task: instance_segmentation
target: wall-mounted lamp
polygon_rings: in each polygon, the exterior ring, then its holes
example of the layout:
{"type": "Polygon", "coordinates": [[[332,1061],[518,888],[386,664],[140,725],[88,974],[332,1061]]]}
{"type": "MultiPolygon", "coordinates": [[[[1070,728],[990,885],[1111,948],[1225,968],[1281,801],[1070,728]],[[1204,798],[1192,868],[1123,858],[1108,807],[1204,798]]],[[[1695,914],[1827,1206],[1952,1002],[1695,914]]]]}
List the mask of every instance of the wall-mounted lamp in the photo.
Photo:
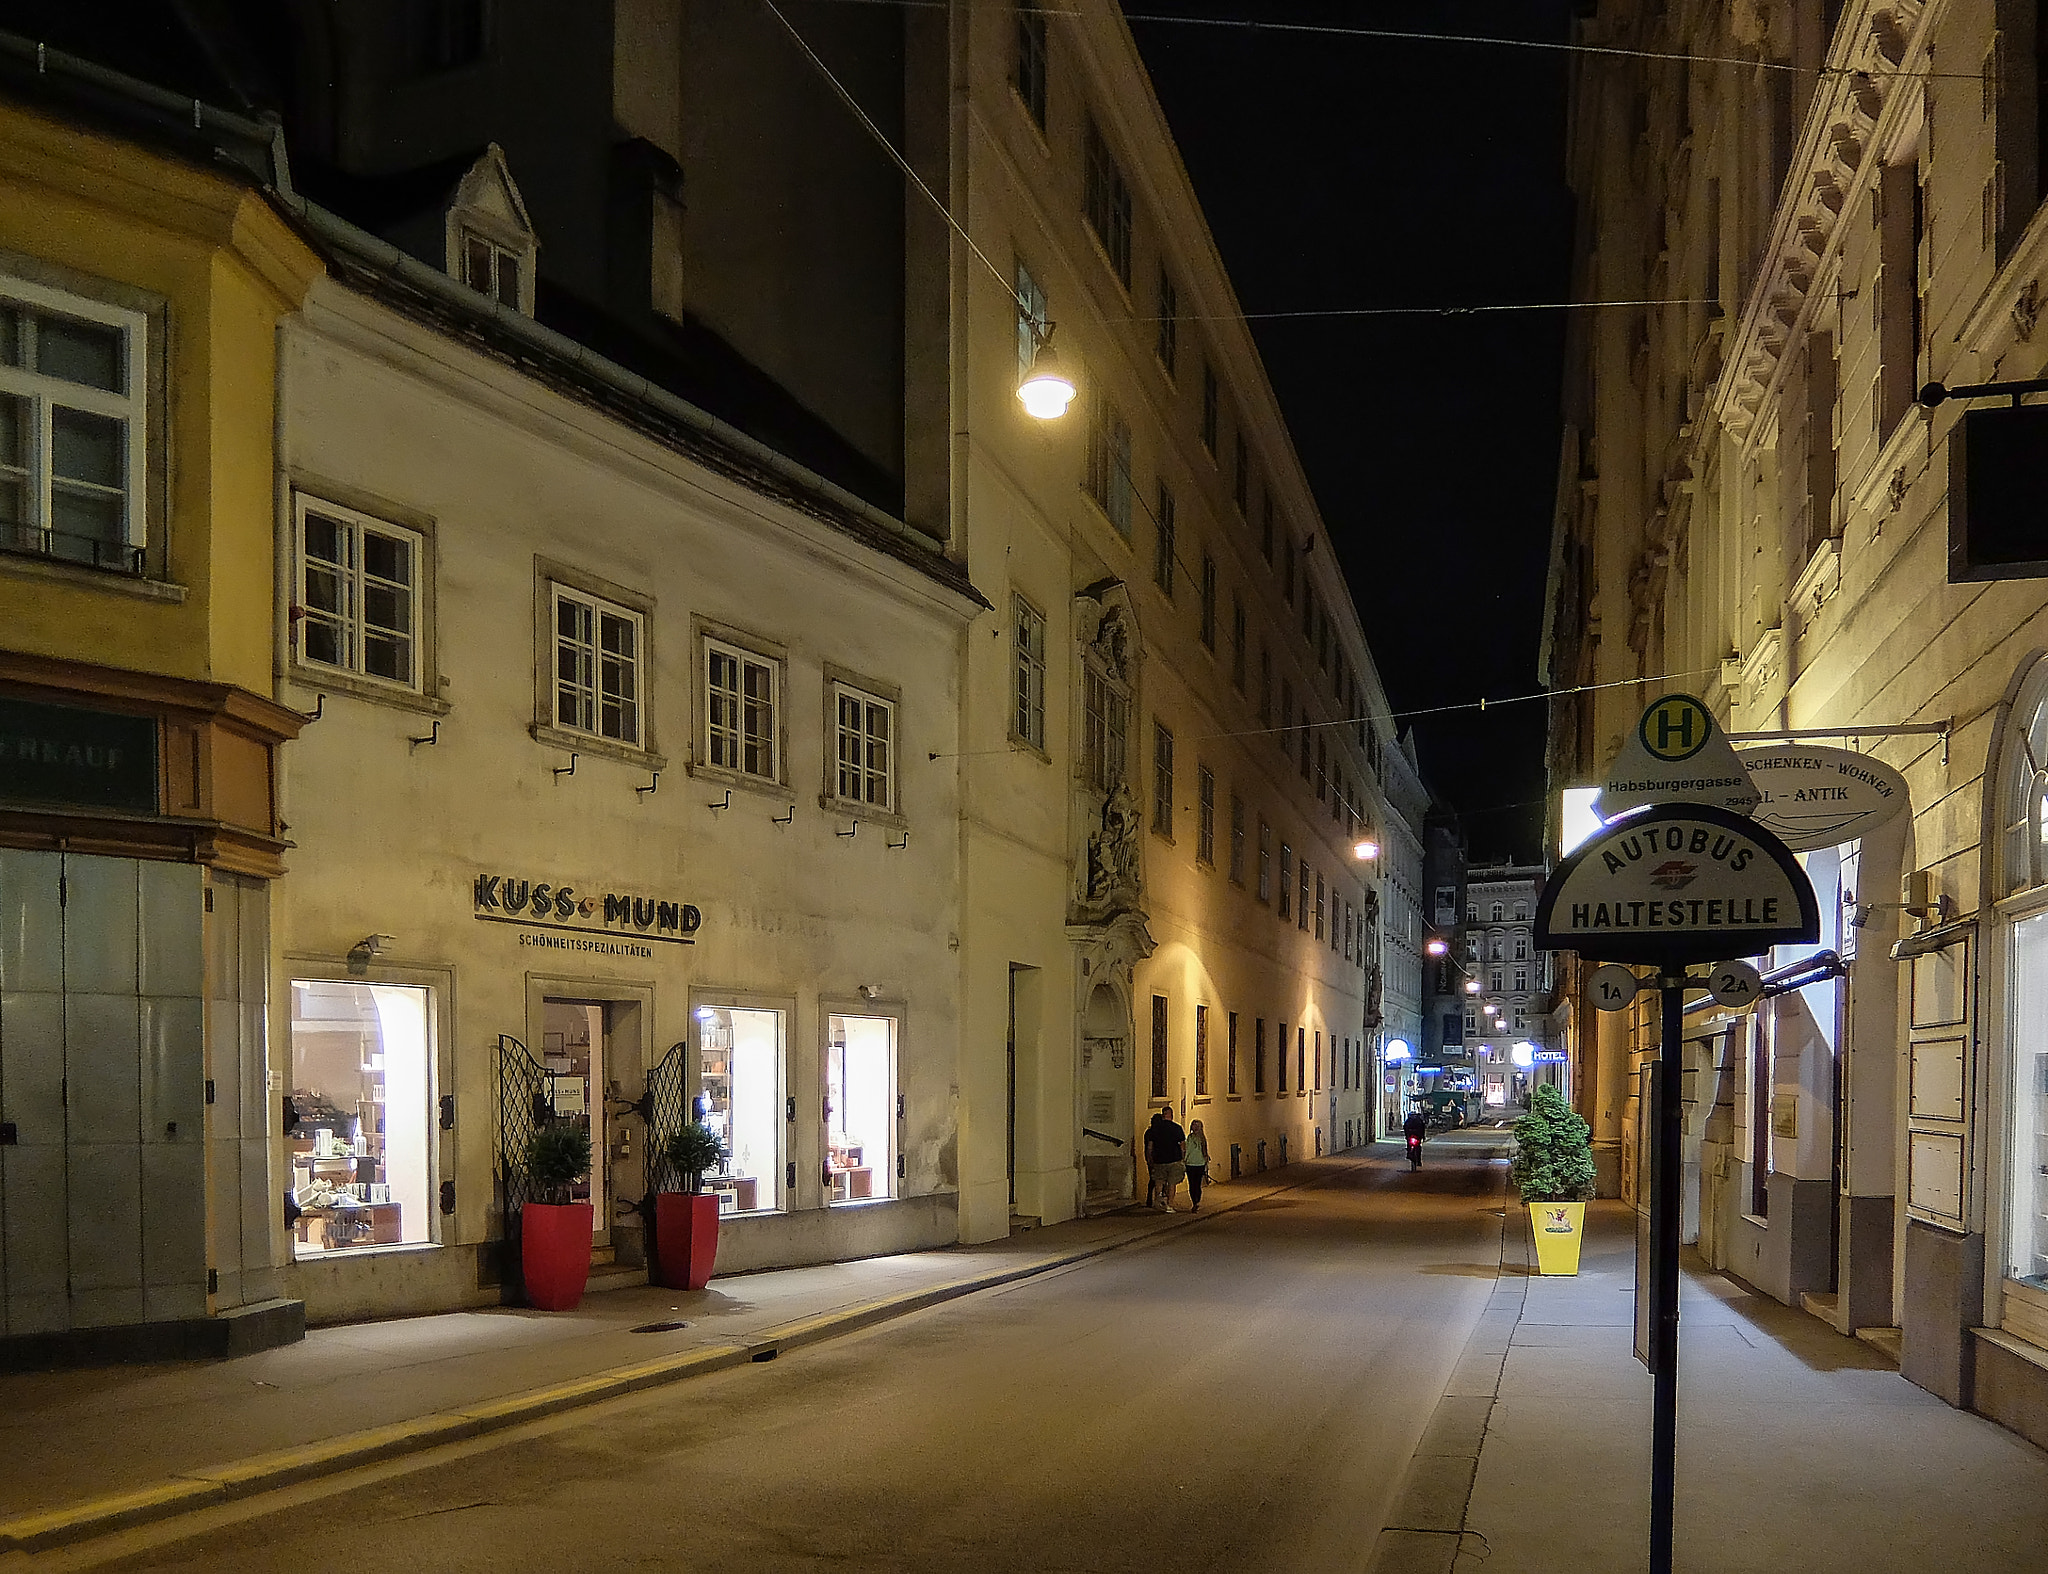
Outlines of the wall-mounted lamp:
{"type": "Polygon", "coordinates": [[[347,952],[347,967],[351,976],[360,977],[366,975],[371,960],[394,946],[396,938],[390,934],[376,933],[365,937],[347,952]]]}
{"type": "Polygon", "coordinates": [[[870,983],[865,983],[858,986],[859,992],[864,999],[871,1002],[879,998],[882,992],[881,986],[870,983]]]}
{"type": "Polygon", "coordinates": [[[1353,850],[1355,858],[1362,861],[1368,861],[1376,859],[1379,855],[1380,849],[1379,845],[1374,839],[1362,839],[1355,843],[1353,850]]]}
{"type": "Polygon", "coordinates": [[[1061,418],[1077,395],[1076,385],[1064,371],[1051,344],[1053,325],[1049,323],[1040,332],[1034,324],[1034,337],[1038,344],[1030,367],[1017,389],[1017,397],[1027,413],[1039,421],[1061,418]]]}

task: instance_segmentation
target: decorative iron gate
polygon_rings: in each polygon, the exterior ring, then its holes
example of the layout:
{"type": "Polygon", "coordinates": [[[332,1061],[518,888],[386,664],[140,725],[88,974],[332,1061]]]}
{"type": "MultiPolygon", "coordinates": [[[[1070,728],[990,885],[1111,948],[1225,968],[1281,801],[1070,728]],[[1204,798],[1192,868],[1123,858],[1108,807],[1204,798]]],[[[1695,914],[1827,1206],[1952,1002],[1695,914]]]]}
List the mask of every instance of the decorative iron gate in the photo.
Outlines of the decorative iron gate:
{"type": "Polygon", "coordinates": [[[687,1089],[688,1041],[681,1041],[672,1046],[660,1062],[647,1072],[644,1117],[647,1128],[646,1170],[649,1193],[686,1190],[684,1178],[672,1169],[667,1157],[668,1143],[692,1118],[687,1089]]]}
{"type": "MultiPolygon", "coordinates": [[[[527,1155],[534,1133],[555,1119],[550,1076],[522,1042],[509,1035],[499,1035],[498,1100],[499,1131],[498,1201],[508,1243],[515,1239],[520,1210],[532,1197],[527,1155]]],[[[517,1253],[511,1252],[509,1265],[516,1271],[517,1253]]]]}

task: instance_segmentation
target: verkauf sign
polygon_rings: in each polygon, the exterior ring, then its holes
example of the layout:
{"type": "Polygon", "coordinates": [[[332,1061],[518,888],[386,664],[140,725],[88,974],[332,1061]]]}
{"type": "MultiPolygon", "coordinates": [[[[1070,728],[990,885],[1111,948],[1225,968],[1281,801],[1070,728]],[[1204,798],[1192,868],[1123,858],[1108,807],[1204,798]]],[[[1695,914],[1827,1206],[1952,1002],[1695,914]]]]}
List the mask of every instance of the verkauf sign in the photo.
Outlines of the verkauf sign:
{"type": "Polygon", "coordinates": [[[1608,821],[1631,809],[1675,802],[1700,803],[1746,815],[1759,802],[1759,792],[1705,705],[1693,695],[1678,693],[1663,696],[1649,705],[1610,765],[1597,802],[1599,817],[1608,821]]]}
{"type": "Polygon", "coordinates": [[[1669,804],[1631,813],[1584,843],[1547,880],[1536,914],[1536,944],[1549,949],[1571,950],[1590,960],[1662,963],[1713,960],[1759,954],[1773,945],[1816,942],[1820,932],[1818,906],[1811,884],[1790,851],[1774,836],[1735,813],[1698,804],[1669,804]]]}
{"type": "Polygon", "coordinates": [[[1763,796],[1752,818],[1796,852],[1828,847],[1865,835],[1901,811],[1909,801],[1908,787],[1899,772],[1869,756],[1850,749],[1804,744],[1785,744],[1740,751],[1737,757],[1763,796]]]}

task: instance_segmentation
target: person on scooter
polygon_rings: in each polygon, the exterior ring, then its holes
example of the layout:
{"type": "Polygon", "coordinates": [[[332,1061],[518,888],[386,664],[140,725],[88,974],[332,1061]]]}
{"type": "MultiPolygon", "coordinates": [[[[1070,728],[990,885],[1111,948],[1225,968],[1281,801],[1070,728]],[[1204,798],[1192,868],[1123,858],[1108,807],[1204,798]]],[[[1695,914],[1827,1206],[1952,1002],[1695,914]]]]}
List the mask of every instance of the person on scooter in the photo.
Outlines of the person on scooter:
{"type": "Polygon", "coordinates": [[[1402,1126],[1411,1168],[1420,1169],[1422,1145],[1428,1129],[1427,1119],[1419,1106],[1412,1106],[1402,1126]]]}

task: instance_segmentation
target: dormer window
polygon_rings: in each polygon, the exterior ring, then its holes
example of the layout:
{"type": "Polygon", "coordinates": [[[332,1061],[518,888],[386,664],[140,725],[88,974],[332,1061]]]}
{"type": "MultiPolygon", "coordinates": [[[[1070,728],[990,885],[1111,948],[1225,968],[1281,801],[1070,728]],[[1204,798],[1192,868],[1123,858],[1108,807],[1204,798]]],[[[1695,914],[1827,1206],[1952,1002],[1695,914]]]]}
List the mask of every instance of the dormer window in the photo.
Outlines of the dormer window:
{"type": "Polygon", "coordinates": [[[525,206],[500,148],[492,143],[459,183],[446,215],[447,272],[489,300],[532,316],[538,242],[525,206]]]}
{"type": "Polygon", "coordinates": [[[462,281],[478,292],[519,310],[521,302],[522,259],[519,254],[474,231],[465,230],[462,239],[462,281]]]}

